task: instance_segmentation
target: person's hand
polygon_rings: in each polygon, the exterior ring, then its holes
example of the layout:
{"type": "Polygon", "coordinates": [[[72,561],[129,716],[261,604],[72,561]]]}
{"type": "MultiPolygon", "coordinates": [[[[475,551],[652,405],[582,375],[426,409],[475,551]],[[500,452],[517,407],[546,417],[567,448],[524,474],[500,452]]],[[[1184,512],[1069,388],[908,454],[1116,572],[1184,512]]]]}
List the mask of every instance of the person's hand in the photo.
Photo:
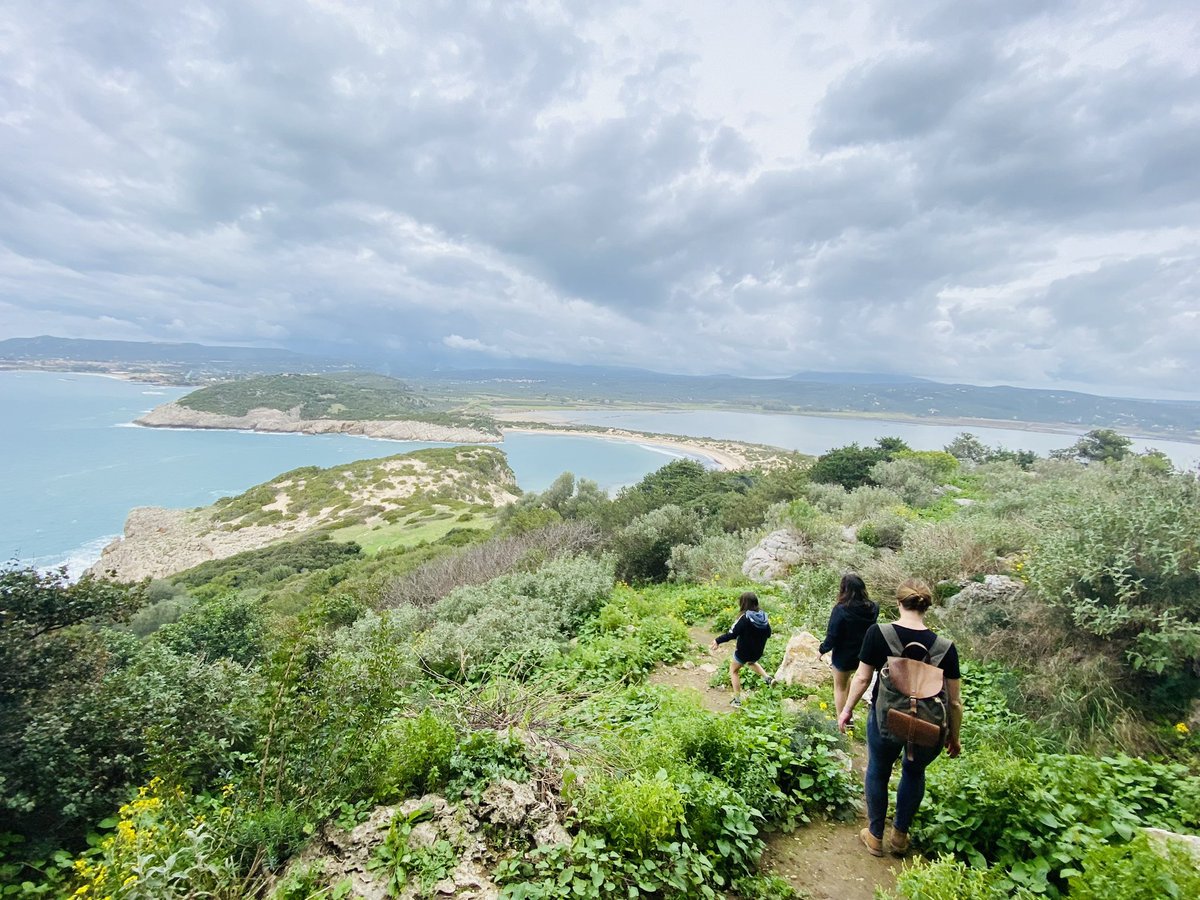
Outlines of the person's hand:
{"type": "Polygon", "coordinates": [[[718,648],[718,642],[714,639],[709,646],[709,651],[715,652],[718,648]]]}
{"type": "Polygon", "coordinates": [[[842,734],[846,733],[852,719],[853,710],[848,708],[841,711],[838,716],[837,727],[842,734]]]}
{"type": "Polygon", "coordinates": [[[960,740],[953,738],[947,740],[946,747],[947,755],[951,758],[957,758],[961,752],[960,740]]]}

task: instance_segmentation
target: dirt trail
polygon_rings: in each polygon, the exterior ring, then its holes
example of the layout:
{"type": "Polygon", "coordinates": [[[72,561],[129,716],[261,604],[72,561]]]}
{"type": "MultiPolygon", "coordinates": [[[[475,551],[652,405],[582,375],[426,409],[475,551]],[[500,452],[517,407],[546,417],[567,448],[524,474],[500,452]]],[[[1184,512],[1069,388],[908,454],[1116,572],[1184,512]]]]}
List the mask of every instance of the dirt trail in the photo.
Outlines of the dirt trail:
{"type": "MultiPolygon", "coordinates": [[[[902,861],[889,856],[879,858],[870,856],[859,841],[858,833],[866,823],[862,813],[852,821],[843,823],[819,821],[788,834],[774,833],[766,835],[766,848],[761,859],[761,871],[785,878],[791,885],[815,900],[873,900],[876,886],[892,889],[902,861]]],[[[726,644],[714,654],[707,649],[714,635],[702,628],[694,627],[688,632],[697,646],[694,660],[657,669],[650,677],[649,682],[697,692],[705,708],[720,714],[733,713],[730,689],[710,687],[709,680],[715,671],[728,665],[729,652],[726,644]]],[[[866,761],[865,748],[854,745],[854,766],[856,774],[861,780],[866,761]]],[[[747,687],[758,681],[751,676],[745,680],[747,687]]]]}

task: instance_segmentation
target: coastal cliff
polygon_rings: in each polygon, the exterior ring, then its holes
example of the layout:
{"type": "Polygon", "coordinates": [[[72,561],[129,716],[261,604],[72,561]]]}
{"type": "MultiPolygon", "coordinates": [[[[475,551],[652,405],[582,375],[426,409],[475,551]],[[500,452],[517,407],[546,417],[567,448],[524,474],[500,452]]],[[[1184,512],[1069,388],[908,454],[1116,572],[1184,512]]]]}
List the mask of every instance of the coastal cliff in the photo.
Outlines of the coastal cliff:
{"type": "Polygon", "coordinates": [[[90,573],[126,581],[164,577],[209,561],[318,532],[327,532],[339,539],[354,539],[444,521],[448,526],[514,501],[520,492],[502,451],[493,448],[457,447],[426,450],[328,468],[306,467],[289,472],[234,497],[223,498],[211,506],[188,510],[142,507],[129,513],[123,536],[105,547],[90,573]]]}
{"type": "Polygon", "coordinates": [[[414,420],[372,420],[306,419],[301,417],[298,409],[284,411],[264,407],[252,409],[244,415],[237,416],[201,411],[172,402],[157,407],[136,420],[135,424],[147,427],[245,430],[278,433],[329,434],[344,434],[391,440],[405,440],[456,443],[494,443],[500,441],[500,436],[464,426],[450,426],[414,420]]]}

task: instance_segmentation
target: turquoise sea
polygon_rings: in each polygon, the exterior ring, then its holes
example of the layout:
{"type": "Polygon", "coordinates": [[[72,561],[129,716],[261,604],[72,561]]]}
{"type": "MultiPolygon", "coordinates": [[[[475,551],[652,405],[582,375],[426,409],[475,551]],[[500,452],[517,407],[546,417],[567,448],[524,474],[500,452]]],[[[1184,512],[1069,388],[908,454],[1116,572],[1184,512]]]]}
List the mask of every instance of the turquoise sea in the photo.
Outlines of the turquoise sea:
{"type": "MultiPolygon", "coordinates": [[[[76,572],[98,559],[101,548],[121,532],[128,511],[137,506],[193,507],[210,504],[223,495],[235,494],[293,468],[308,465],[328,466],[444,444],[386,441],[339,435],[307,435],[141,428],[130,423],[148,409],[185,394],[188,389],[160,387],[98,376],[4,371],[0,377],[0,537],[0,557],[45,567],[66,563],[76,572]]],[[[570,436],[512,434],[501,445],[523,489],[542,490],[565,470],[594,480],[609,490],[634,482],[682,454],[664,448],[570,436]]]]}

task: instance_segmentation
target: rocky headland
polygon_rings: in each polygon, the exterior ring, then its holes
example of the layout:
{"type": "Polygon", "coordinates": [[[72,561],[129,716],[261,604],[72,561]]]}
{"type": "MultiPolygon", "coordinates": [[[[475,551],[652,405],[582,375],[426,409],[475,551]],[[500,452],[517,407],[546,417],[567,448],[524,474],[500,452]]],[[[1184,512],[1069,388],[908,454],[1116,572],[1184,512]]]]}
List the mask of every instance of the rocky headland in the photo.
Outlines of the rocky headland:
{"type": "Polygon", "coordinates": [[[465,426],[451,426],[408,419],[380,420],[303,419],[297,409],[285,411],[269,408],[256,408],[241,416],[228,415],[197,410],[172,402],[157,407],[136,420],[135,424],[147,427],[242,430],[279,433],[326,434],[344,434],[391,440],[457,443],[494,443],[500,441],[500,436],[465,426]]]}
{"type": "Polygon", "coordinates": [[[311,467],[287,473],[234,497],[223,499],[208,507],[189,510],[143,507],[131,510],[122,537],[107,545],[89,573],[125,581],[165,577],[203,563],[317,532],[355,525],[370,527],[403,527],[407,520],[426,521],[432,514],[452,515],[471,508],[491,509],[514,501],[520,492],[501,452],[493,448],[459,447],[421,451],[382,459],[361,461],[327,469],[311,467]]]}

